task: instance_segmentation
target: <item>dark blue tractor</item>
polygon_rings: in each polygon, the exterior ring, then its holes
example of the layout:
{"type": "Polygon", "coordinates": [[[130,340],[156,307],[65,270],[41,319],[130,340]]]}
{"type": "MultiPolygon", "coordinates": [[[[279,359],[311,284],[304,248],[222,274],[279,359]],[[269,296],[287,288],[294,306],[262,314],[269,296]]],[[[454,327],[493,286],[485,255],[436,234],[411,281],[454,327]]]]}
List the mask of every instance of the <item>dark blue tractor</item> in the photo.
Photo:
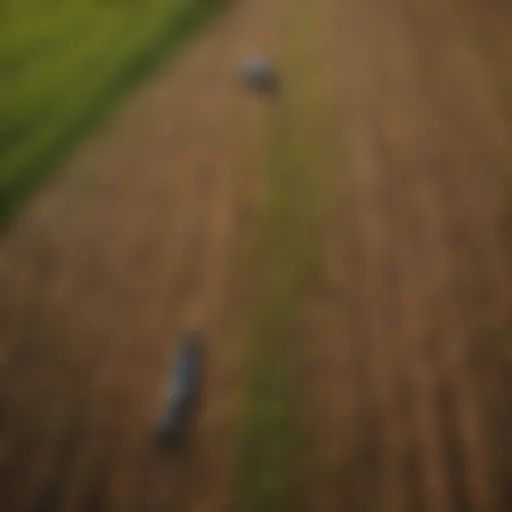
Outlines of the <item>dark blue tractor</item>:
{"type": "Polygon", "coordinates": [[[194,331],[188,331],[183,334],[178,341],[178,345],[172,362],[168,379],[165,385],[165,393],[162,411],[157,423],[157,438],[164,445],[182,445],[186,439],[190,425],[198,404],[200,373],[203,357],[203,349],[200,334],[194,331]]]}

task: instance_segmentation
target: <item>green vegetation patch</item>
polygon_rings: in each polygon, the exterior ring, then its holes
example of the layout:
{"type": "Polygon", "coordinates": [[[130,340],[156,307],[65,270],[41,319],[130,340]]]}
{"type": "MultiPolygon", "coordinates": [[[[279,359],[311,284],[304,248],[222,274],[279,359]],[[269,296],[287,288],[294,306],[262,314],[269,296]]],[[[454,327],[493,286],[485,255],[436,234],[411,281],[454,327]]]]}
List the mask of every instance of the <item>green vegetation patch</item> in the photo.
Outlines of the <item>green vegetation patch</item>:
{"type": "Polygon", "coordinates": [[[5,221],[31,189],[41,182],[47,171],[56,165],[58,160],[94,123],[99,122],[118,97],[121,91],[145,73],[166,52],[177,47],[204,19],[228,0],[5,0],[0,7],[0,221],[5,221]]]}
{"type": "Polygon", "coordinates": [[[321,137],[325,134],[325,109],[317,88],[315,70],[318,64],[312,44],[310,11],[314,6],[294,5],[294,13],[287,38],[290,49],[286,54],[287,63],[283,70],[283,87],[277,104],[265,170],[264,213],[261,230],[250,263],[253,294],[248,321],[248,336],[249,352],[247,360],[248,384],[243,400],[240,455],[235,485],[236,510],[272,512],[295,509],[293,496],[301,475],[300,386],[293,335],[291,328],[303,294],[318,268],[318,226],[324,211],[326,196],[323,192],[324,174],[329,156],[322,145],[321,137]]]}

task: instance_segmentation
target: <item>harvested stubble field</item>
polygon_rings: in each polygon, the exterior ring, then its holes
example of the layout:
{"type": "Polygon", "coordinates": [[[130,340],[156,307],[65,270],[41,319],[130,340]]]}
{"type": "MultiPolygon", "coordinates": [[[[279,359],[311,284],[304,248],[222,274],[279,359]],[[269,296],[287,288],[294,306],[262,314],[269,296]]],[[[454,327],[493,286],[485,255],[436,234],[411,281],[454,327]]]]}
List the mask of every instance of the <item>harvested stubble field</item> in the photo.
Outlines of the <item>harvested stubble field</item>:
{"type": "MultiPolygon", "coordinates": [[[[468,0],[236,0],[172,61],[164,62],[107,120],[58,165],[59,172],[25,202],[0,238],[0,492],[2,511],[148,510],[217,511],[267,510],[356,511],[506,511],[512,509],[512,244],[511,119],[508,63],[512,54],[512,10],[505,2],[468,0]],[[150,435],[175,334],[190,325],[206,332],[207,355],[204,393],[190,449],[174,459],[155,450],[150,435]],[[241,59],[255,50],[270,57],[281,74],[283,88],[276,98],[257,98],[241,88],[235,74],[241,59]]],[[[21,140],[14,121],[1,119],[0,162],[8,162],[21,140]]],[[[44,112],[13,95],[11,115],[43,116],[44,112]]],[[[12,73],[20,95],[31,65],[12,73]]],[[[54,47],[72,23],[50,30],[54,47]]],[[[60,92],[47,86],[53,100],[43,108],[61,107],[60,92]]],[[[100,8],[117,9],[117,1],[100,8]]]]}

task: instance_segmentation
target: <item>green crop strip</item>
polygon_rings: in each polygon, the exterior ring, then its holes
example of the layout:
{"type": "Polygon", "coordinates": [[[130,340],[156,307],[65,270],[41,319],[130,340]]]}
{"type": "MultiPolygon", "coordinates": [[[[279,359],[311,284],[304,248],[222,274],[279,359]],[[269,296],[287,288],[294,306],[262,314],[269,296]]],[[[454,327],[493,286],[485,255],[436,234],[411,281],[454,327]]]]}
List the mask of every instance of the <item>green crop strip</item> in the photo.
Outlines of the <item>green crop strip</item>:
{"type": "Polygon", "coordinates": [[[90,0],[76,0],[72,2],[44,2],[32,0],[18,1],[10,0],[0,8],[0,221],[5,224],[29,192],[44,181],[50,170],[55,169],[61,157],[114,107],[122,92],[147,73],[156,62],[177,49],[197,28],[228,0],[153,0],[146,2],[107,2],[97,3],[90,0]]]}

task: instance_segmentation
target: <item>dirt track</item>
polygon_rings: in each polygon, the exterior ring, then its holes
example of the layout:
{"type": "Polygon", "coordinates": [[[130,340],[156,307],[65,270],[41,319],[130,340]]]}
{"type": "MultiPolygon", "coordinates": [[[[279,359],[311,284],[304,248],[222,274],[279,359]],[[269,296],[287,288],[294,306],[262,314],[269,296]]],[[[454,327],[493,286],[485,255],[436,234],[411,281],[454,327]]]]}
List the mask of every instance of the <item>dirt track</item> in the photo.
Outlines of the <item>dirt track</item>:
{"type": "MultiPolygon", "coordinates": [[[[261,135],[273,105],[253,99],[238,87],[233,73],[240,56],[254,48],[280,56],[283,23],[294,0],[243,0],[210,28],[181,57],[150,80],[120,113],[88,141],[64,166],[64,172],[33,199],[0,242],[0,494],[4,510],[124,510],[227,510],[230,501],[234,408],[243,379],[235,336],[236,286],[229,277],[236,253],[252,230],[249,168],[254,154],[265,150],[261,135]],[[174,335],[188,324],[204,327],[210,344],[205,405],[197,430],[194,454],[174,465],[153,453],[148,437],[174,335]]],[[[512,509],[512,446],[511,351],[512,247],[510,229],[510,132],[496,87],[497,77],[473,33],[473,11],[461,0],[326,0],[318,3],[319,72],[329,86],[323,91],[335,111],[341,158],[322,169],[337,195],[324,225],[323,270],[309,292],[296,325],[304,372],[304,421],[308,442],[303,504],[307,510],[430,511],[460,510],[497,511],[512,509]]]]}

